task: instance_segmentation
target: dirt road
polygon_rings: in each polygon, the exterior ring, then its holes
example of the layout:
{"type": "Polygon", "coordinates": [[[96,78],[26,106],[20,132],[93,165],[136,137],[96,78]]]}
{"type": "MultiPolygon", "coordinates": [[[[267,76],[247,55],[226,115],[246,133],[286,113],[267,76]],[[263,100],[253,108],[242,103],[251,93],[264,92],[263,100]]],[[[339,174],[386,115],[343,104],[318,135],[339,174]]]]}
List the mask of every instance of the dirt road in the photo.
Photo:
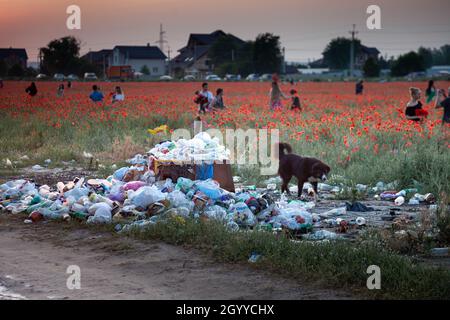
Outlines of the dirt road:
{"type": "Polygon", "coordinates": [[[219,264],[206,255],[196,250],[172,246],[164,243],[147,241],[138,241],[109,233],[77,228],[49,222],[30,225],[23,224],[23,217],[0,215],[0,299],[240,299],[350,299],[350,295],[343,292],[321,289],[316,286],[306,285],[284,278],[255,270],[251,266],[241,265],[219,264]],[[78,265],[81,271],[81,290],[69,290],[66,284],[69,276],[66,272],[69,265],[78,265]]]}

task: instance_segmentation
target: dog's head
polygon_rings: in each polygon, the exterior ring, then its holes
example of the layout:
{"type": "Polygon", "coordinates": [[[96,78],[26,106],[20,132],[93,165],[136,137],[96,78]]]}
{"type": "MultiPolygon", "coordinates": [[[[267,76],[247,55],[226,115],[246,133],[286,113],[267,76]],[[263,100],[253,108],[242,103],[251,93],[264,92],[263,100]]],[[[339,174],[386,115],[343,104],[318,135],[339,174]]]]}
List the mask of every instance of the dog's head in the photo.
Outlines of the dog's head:
{"type": "Polygon", "coordinates": [[[313,177],[314,177],[321,180],[322,181],[327,181],[329,172],[331,171],[331,168],[327,165],[321,162],[317,162],[319,163],[314,164],[312,168],[313,170],[313,177]]]}

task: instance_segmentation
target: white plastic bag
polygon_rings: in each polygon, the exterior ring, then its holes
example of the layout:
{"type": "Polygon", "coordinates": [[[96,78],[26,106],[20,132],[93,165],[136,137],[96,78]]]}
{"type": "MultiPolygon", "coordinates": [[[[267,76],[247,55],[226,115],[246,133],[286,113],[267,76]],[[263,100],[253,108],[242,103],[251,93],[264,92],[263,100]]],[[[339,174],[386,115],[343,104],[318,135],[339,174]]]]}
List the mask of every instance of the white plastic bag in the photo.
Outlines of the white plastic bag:
{"type": "Polygon", "coordinates": [[[163,200],[166,199],[166,194],[162,193],[156,186],[150,186],[146,187],[141,187],[138,191],[134,192],[129,195],[129,198],[132,204],[136,205],[136,207],[144,209],[146,209],[149,205],[163,200]]]}

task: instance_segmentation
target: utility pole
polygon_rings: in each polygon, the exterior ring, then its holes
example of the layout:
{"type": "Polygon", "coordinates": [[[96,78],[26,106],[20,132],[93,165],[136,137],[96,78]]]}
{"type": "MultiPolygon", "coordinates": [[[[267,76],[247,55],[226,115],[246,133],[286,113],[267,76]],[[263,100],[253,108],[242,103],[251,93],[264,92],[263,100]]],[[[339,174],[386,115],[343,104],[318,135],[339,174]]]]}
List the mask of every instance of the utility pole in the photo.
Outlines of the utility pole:
{"type": "Polygon", "coordinates": [[[42,48],[39,48],[39,56],[38,54],[39,62],[39,72],[41,72],[42,68],[42,48]]]}
{"type": "Polygon", "coordinates": [[[169,42],[165,39],[165,34],[167,33],[163,30],[163,26],[161,22],[160,27],[160,31],[159,40],[155,42],[158,43],[159,47],[162,52],[165,52],[164,48],[164,44],[169,42]]]}
{"type": "Polygon", "coordinates": [[[286,51],[284,46],[282,49],[282,73],[285,74],[286,74],[286,66],[285,51],[286,51]]]}
{"type": "Polygon", "coordinates": [[[171,49],[169,45],[168,50],[168,75],[172,74],[171,73],[171,68],[170,70],[171,64],[170,66],[171,62],[171,49]]]}
{"type": "Polygon", "coordinates": [[[354,53],[354,49],[355,35],[359,33],[360,32],[356,31],[356,24],[353,24],[353,29],[349,32],[352,36],[350,54],[350,77],[352,78],[354,75],[354,58],[355,54],[354,53]]]}

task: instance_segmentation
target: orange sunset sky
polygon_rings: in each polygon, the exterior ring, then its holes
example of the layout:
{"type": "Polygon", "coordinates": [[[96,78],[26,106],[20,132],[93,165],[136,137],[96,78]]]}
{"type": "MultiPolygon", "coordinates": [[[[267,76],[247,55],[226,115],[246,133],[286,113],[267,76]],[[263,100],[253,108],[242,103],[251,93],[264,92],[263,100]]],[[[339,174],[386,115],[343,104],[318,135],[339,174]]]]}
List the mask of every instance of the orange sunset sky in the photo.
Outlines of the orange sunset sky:
{"type": "Polygon", "coordinates": [[[309,59],[319,58],[325,46],[331,38],[338,36],[347,36],[352,24],[356,23],[360,32],[358,36],[365,45],[378,47],[382,54],[395,55],[416,49],[420,46],[435,47],[450,43],[450,0],[367,0],[238,0],[219,1],[213,0],[53,0],[0,0],[0,47],[25,47],[32,62],[37,60],[38,48],[46,45],[50,40],[67,35],[74,35],[82,40],[82,53],[92,50],[111,48],[116,44],[131,45],[142,45],[155,42],[159,36],[159,24],[163,22],[172,55],[186,43],[189,33],[208,33],[218,29],[235,34],[245,40],[254,39],[259,32],[272,32],[281,36],[282,45],[286,48],[286,60],[305,62],[309,59]],[[74,3],[82,8],[82,30],[69,31],[66,27],[66,7],[74,3]],[[366,8],[371,4],[380,5],[382,12],[382,30],[371,31],[366,28],[366,8]]]}

